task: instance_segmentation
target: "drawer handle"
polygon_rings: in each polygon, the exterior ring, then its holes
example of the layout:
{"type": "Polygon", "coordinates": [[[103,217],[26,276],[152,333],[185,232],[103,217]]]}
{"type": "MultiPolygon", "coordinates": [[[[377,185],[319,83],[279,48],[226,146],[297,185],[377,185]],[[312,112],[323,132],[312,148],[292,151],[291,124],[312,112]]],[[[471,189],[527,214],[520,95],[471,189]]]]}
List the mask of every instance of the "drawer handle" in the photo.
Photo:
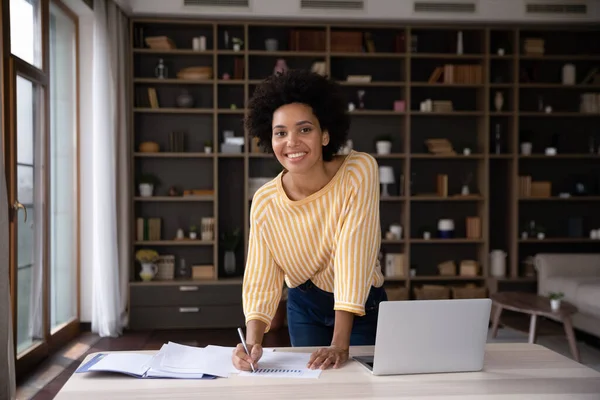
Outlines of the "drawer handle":
{"type": "Polygon", "coordinates": [[[199,312],[199,307],[180,307],[179,310],[180,313],[186,313],[199,312]]]}
{"type": "Polygon", "coordinates": [[[181,291],[196,291],[198,290],[198,286],[180,286],[179,289],[181,291]]]}

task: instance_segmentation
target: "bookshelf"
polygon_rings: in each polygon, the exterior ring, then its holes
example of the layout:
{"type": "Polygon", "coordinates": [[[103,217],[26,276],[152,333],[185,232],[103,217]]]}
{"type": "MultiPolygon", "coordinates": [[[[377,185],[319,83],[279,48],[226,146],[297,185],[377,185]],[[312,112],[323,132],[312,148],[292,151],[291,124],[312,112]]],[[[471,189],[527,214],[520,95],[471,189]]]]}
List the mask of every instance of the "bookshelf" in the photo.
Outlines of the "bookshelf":
{"type": "MultiPolygon", "coordinates": [[[[600,179],[597,165],[600,149],[588,150],[589,135],[597,134],[596,147],[600,146],[600,112],[580,112],[580,96],[585,93],[600,93],[599,77],[582,84],[583,76],[600,64],[600,30],[589,27],[503,26],[279,22],[135,18],[131,19],[132,150],[135,196],[132,200],[134,237],[137,217],[159,217],[162,221],[160,241],[132,240],[134,251],[144,247],[175,256],[174,280],[140,282],[137,263],[133,260],[130,274],[132,291],[188,286],[201,288],[231,286],[232,297],[215,306],[236,307],[236,320],[213,325],[239,323],[241,308],[241,281],[247,248],[248,226],[253,190],[262,180],[272,178],[281,170],[275,157],[257,150],[243,128],[244,106],[261,80],[272,73],[278,60],[284,59],[289,68],[313,68],[323,62],[323,72],[340,82],[349,100],[354,103],[350,136],[354,149],[372,154],[381,166],[392,167],[395,179],[389,197],[381,197],[382,266],[385,270],[386,254],[402,254],[397,275],[386,276],[386,288],[403,289],[411,299],[422,285],[461,287],[468,283],[492,293],[502,285],[535,284],[535,279],[523,265],[526,258],[540,251],[592,251],[596,242],[588,236],[589,227],[583,225],[579,236],[569,236],[563,220],[580,213],[585,223],[600,225],[600,179]],[[596,182],[585,179],[585,193],[567,198],[559,197],[561,180],[586,172],[593,165],[596,182]],[[212,240],[176,240],[177,230],[200,226],[202,218],[215,218],[214,233],[212,240]],[[222,236],[240,228],[241,239],[235,251],[236,271],[226,272],[222,236]],[[551,181],[550,197],[533,197],[520,191],[519,177],[528,174],[536,181],[551,181]],[[189,265],[213,266],[214,279],[196,280],[178,275],[181,258],[189,265]],[[491,277],[488,254],[495,248],[507,252],[507,272],[505,277],[491,277]],[[137,186],[139,176],[152,173],[161,181],[152,197],[140,197],[137,186]],[[521,227],[532,219],[545,228],[546,239],[524,238],[521,227]],[[142,43],[146,37],[168,36],[175,48],[153,49],[142,43]],[[578,80],[573,86],[560,83],[563,64],[575,64],[578,80]],[[186,68],[204,71],[212,66],[212,74],[206,79],[181,79],[177,74],[186,68]],[[231,134],[244,140],[241,152],[223,152],[222,141],[231,134]],[[168,140],[172,132],[185,132],[185,151],[173,151],[168,140]],[[209,193],[191,198],[168,195],[171,185],[181,190],[203,190],[209,193]],[[378,155],[375,140],[382,135],[392,137],[391,152],[378,155]],[[433,154],[427,140],[447,139],[452,149],[433,154]],[[474,261],[478,267],[476,276],[459,275],[461,261],[474,261]],[[451,238],[439,238],[437,228],[450,220],[455,229],[451,238]],[[456,275],[439,275],[440,265],[451,260],[456,263],[456,275]],[[558,154],[549,157],[540,150],[552,145],[551,137],[559,137],[558,154]],[[141,142],[158,142],[161,152],[140,152],[141,142]],[[532,155],[520,154],[524,134],[533,143],[532,155]],[[385,236],[391,224],[402,225],[402,238],[385,236]],[[205,37],[205,49],[193,50],[194,38],[205,37]],[[156,78],[160,58],[167,69],[165,78],[156,78]],[[149,102],[148,89],[157,91],[158,108],[149,102]],[[553,109],[538,108],[538,92],[553,109]],[[371,76],[369,81],[349,81],[348,75],[371,76]],[[457,54],[457,33],[462,32],[462,54],[457,54]],[[358,90],[364,91],[364,109],[359,108],[358,90]],[[544,54],[536,53],[540,47],[538,39],[544,39],[544,54]],[[477,218],[475,225],[467,229],[467,218],[477,218]],[[234,38],[242,39],[239,50],[234,50],[234,38]],[[496,152],[496,125],[501,129],[496,152]],[[204,152],[209,141],[213,152],[204,152]]],[[[131,307],[148,307],[142,300],[131,307]]]]}

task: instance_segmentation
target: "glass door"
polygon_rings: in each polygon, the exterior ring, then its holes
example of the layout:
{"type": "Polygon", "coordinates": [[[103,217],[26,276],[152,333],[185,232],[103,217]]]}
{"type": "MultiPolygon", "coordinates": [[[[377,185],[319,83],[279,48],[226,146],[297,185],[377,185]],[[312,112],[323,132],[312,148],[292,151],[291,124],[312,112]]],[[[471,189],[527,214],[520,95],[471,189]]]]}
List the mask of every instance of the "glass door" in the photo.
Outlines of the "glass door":
{"type": "Polygon", "coordinates": [[[78,38],[77,33],[78,29],[76,16],[61,4],[52,2],[49,13],[50,131],[49,147],[50,157],[50,207],[49,211],[50,269],[50,327],[52,336],[62,329],[79,322],[78,263],[79,263],[78,240],[79,233],[78,204],[79,193],[78,186],[78,69],[77,54],[78,38]]]}
{"type": "MultiPolygon", "coordinates": [[[[10,0],[10,62],[4,95],[9,104],[5,125],[6,164],[9,205],[11,209],[9,233],[10,286],[12,298],[17,375],[30,369],[57,348],[65,344],[79,333],[79,219],[78,96],[77,17],[58,0],[10,0]]],[[[1,23],[7,23],[5,15],[1,23]]]]}
{"type": "Polygon", "coordinates": [[[46,311],[44,307],[46,294],[46,272],[45,215],[44,210],[46,203],[46,164],[44,136],[46,122],[45,101],[45,88],[43,77],[36,70],[18,66],[19,61],[11,60],[11,114],[13,118],[8,165],[9,177],[9,204],[13,206],[10,226],[11,248],[11,269],[12,282],[15,288],[16,344],[17,358],[46,345],[46,311]]]}

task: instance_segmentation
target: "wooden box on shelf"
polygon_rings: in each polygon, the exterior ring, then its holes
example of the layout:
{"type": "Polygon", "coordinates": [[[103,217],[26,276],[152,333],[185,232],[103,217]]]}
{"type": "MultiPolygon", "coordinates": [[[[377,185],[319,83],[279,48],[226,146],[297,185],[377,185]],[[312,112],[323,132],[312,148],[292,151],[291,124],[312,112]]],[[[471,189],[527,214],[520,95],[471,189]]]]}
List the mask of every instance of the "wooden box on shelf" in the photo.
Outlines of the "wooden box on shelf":
{"type": "Polygon", "coordinates": [[[446,286],[438,285],[422,285],[421,287],[417,287],[414,289],[416,300],[427,300],[446,299],[450,299],[450,288],[446,286]]]}
{"type": "Polygon", "coordinates": [[[479,275],[479,266],[476,260],[462,260],[460,264],[459,271],[459,275],[465,277],[474,277],[479,275]]]}
{"type": "Polygon", "coordinates": [[[406,287],[391,287],[387,288],[386,286],[385,290],[387,295],[388,301],[410,300],[409,299],[409,289],[406,287]]]}
{"type": "Polygon", "coordinates": [[[487,289],[484,287],[479,287],[473,284],[468,284],[461,287],[452,287],[452,298],[457,299],[483,298],[487,298],[487,289]]]}
{"type": "Polygon", "coordinates": [[[480,217],[467,217],[466,220],[466,235],[467,239],[480,239],[481,237],[481,232],[482,230],[481,225],[481,221],[480,217]]]}
{"type": "Polygon", "coordinates": [[[451,261],[446,261],[439,264],[438,267],[439,274],[443,276],[455,276],[457,272],[457,267],[455,262],[450,260],[451,261]]]}
{"type": "Polygon", "coordinates": [[[531,197],[537,197],[546,198],[551,196],[551,182],[547,181],[535,181],[531,182],[531,197]]]}
{"type": "Polygon", "coordinates": [[[215,269],[213,265],[194,265],[191,267],[192,271],[192,279],[197,280],[209,280],[216,279],[215,269]]]}

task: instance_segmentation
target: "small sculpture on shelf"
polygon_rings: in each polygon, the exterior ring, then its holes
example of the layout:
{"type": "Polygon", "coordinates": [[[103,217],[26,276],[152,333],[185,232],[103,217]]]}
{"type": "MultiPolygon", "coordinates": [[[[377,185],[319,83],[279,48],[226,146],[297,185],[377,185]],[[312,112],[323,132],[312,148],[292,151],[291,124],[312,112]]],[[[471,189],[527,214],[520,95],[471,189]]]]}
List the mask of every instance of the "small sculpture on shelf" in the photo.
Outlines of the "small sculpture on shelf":
{"type": "Polygon", "coordinates": [[[171,186],[169,189],[168,195],[172,197],[176,197],[181,196],[181,195],[180,191],[175,187],[177,186],[171,186]]]}
{"type": "Polygon", "coordinates": [[[358,108],[362,110],[363,109],[365,109],[365,97],[366,91],[364,90],[358,90],[357,93],[357,100],[358,108]]]}
{"type": "Polygon", "coordinates": [[[212,241],[214,238],[215,219],[213,218],[206,217],[201,219],[201,240],[206,241],[212,241]]]}
{"type": "Polygon", "coordinates": [[[503,111],[502,110],[504,102],[504,97],[502,92],[500,91],[496,91],[494,101],[495,108],[497,112],[503,111]]]}
{"type": "Polygon", "coordinates": [[[168,68],[165,66],[164,61],[162,58],[160,58],[155,69],[155,74],[156,78],[160,79],[164,79],[168,78],[168,68]]]}
{"type": "Polygon", "coordinates": [[[471,172],[469,172],[463,180],[463,183],[461,189],[461,195],[468,195],[472,192],[471,191],[469,186],[471,182],[473,177],[473,173],[471,172]]]}

